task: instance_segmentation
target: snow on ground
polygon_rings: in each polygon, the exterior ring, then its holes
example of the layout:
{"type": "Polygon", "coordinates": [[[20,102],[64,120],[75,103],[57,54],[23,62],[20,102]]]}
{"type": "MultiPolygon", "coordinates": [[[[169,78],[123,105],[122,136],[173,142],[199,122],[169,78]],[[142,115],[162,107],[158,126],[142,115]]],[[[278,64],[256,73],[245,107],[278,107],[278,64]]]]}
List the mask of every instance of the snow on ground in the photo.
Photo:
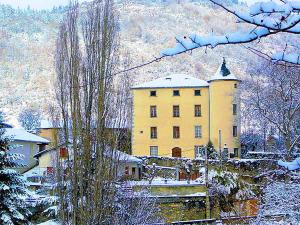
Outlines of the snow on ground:
{"type": "Polygon", "coordinates": [[[191,180],[189,184],[188,184],[186,180],[182,181],[174,180],[167,179],[167,181],[166,183],[164,178],[155,178],[151,183],[150,185],[149,182],[150,181],[146,180],[138,181],[131,181],[127,183],[132,186],[190,186],[201,185],[201,184],[200,180],[191,180]]]}
{"type": "Polygon", "coordinates": [[[278,165],[284,167],[289,170],[296,170],[300,169],[300,157],[298,158],[297,158],[291,162],[285,162],[281,160],[278,161],[278,165]]]}
{"type": "Polygon", "coordinates": [[[60,223],[55,220],[51,220],[47,221],[36,225],[62,225],[60,223]]]}

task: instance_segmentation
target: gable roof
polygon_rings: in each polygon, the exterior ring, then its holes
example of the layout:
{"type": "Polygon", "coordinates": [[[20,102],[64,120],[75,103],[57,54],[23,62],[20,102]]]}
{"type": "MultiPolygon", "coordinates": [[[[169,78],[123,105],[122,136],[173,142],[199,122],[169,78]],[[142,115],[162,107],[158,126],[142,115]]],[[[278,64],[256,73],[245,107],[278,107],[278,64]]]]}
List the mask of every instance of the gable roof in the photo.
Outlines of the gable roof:
{"type": "Polygon", "coordinates": [[[188,75],[182,74],[173,74],[165,77],[159,78],[155,80],[137,85],[133,87],[132,88],[132,89],[161,88],[185,88],[206,87],[210,85],[205,81],[188,75]]]}
{"type": "Polygon", "coordinates": [[[33,142],[38,143],[49,144],[50,142],[50,141],[46,139],[36,135],[30,133],[23,129],[11,128],[7,128],[5,129],[5,133],[4,135],[9,138],[10,138],[15,141],[20,141],[33,142]]]}

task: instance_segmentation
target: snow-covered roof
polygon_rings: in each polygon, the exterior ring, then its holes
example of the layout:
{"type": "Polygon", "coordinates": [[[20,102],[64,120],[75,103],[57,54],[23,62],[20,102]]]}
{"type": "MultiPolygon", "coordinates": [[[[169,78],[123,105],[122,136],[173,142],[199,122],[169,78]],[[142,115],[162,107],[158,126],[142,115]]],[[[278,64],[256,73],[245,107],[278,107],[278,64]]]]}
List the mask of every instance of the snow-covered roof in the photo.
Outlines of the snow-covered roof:
{"type": "Polygon", "coordinates": [[[34,167],[23,174],[26,178],[33,177],[43,177],[45,172],[46,172],[47,168],[36,166],[34,167]]]}
{"type": "Polygon", "coordinates": [[[142,160],[136,157],[120,151],[116,150],[114,150],[113,154],[113,158],[117,160],[123,162],[121,161],[128,162],[138,162],[136,163],[142,162],[142,160]]]}
{"type": "Polygon", "coordinates": [[[0,126],[3,128],[13,128],[13,126],[9,124],[4,122],[0,122],[0,126]]]}
{"type": "Polygon", "coordinates": [[[54,124],[50,121],[46,120],[41,120],[40,128],[43,129],[56,128],[60,128],[62,127],[62,123],[61,125],[62,122],[58,122],[58,124],[54,124]]]}
{"type": "Polygon", "coordinates": [[[137,85],[131,88],[134,89],[153,88],[178,88],[197,87],[205,87],[210,85],[206,82],[206,81],[192,77],[188,75],[182,74],[173,74],[168,76],[160,78],[159,78],[155,80],[137,85]]]}
{"type": "Polygon", "coordinates": [[[50,141],[46,139],[36,135],[30,133],[23,129],[11,128],[6,128],[5,131],[6,131],[5,134],[6,137],[12,138],[12,140],[19,141],[24,141],[31,142],[42,143],[46,144],[50,143],[50,141]]]}
{"type": "Polygon", "coordinates": [[[238,82],[239,78],[238,80],[235,75],[231,73],[231,71],[227,68],[225,59],[223,59],[223,61],[221,65],[219,67],[216,73],[211,78],[208,82],[210,82],[216,80],[237,80],[238,82]]]}

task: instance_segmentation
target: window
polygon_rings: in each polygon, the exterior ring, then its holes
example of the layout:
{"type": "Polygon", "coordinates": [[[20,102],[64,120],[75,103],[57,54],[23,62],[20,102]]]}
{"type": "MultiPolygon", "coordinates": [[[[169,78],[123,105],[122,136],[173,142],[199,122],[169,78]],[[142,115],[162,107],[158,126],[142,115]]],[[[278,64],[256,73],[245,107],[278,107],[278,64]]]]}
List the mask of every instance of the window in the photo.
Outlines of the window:
{"type": "Polygon", "coordinates": [[[179,90],[173,90],[173,96],[180,96],[180,94],[179,90]]]}
{"type": "Polygon", "coordinates": [[[237,88],[237,83],[235,83],[234,86],[234,88],[237,88]]]}
{"type": "Polygon", "coordinates": [[[195,105],[194,109],[194,113],[195,117],[201,117],[201,105],[195,105]]]}
{"type": "Polygon", "coordinates": [[[179,126],[173,126],[173,138],[176,139],[180,138],[180,130],[179,126]]]}
{"type": "Polygon", "coordinates": [[[195,158],[198,158],[205,157],[205,151],[202,145],[200,146],[194,146],[195,154],[195,158]]]}
{"type": "Polygon", "coordinates": [[[179,117],[180,115],[180,110],[179,105],[174,105],[173,108],[173,117],[179,117]]]}
{"type": "Polygon", "coordinates": [[[238,155],[239,149],[238,148],[234,148],[234,157],[238,157],[238,155]]]}
{"type": "Polygon", "coordinates": [[[195,138],[201,138],[202,137],[201,126],[197,125],[199,126],[195,126],[195,138]]]}
{"type": "Polygon", "coordinates": [[[157,113],[156,106],[150,106],[150,117],[157,117],[157,113]]]}
{"type": "Polygon", "coordinates": [[[233,126],[233,137],[237,137],[237,126],[233,126]]]}
{"type": "Polygon", "coordinates": [[[134,167],[132,167],[132,176],[135,176],[136,172],[136,168],[134,167]]]}
{"type": "Polygon", "coordinates": [[[150,146],[150,156],[158,156],[158,146],[150,146]]]}
{"type": "Polygon", "coordinates": [[[194,95],[197,96],[201,96],[201,90],[194,90],[194,95]]]}
{"type": "Polygon", "coordinates": [[[150,91],[150,96],[152,97],[156,96],[156,91],[150,91]]]}
{"type": "Polygon", "coordinates": [[[237,104],[233,104],[233,115],[237,115],[237,104]]]}
{"type": "Polygon", "coordinates": [[[150,134],[151,139],[156,139],[157,137],[157,127],[151,127],[151,136],[150,134]]]}

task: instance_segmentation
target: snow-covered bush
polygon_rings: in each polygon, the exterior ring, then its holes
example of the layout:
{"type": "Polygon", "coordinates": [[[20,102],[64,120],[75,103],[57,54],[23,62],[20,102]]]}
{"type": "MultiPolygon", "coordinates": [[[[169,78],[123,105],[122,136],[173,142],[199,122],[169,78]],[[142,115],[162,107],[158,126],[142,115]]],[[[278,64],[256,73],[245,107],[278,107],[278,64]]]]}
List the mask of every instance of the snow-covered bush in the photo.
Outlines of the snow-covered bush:
{"type": "Polygon", "coordinates": [[[248,199],[254,196],[254,193],[251,188],[250,184],[246,183],[245,181],[241,180],[240,176],[236,173],[227,171],[222,171],[210,170],[208,178],[209,184],[209,190],[210,196],[213,196],[219,203],[220,207],[222,211],[228,211],[233,206],[233,202],[235,201],[248,199]]]}

